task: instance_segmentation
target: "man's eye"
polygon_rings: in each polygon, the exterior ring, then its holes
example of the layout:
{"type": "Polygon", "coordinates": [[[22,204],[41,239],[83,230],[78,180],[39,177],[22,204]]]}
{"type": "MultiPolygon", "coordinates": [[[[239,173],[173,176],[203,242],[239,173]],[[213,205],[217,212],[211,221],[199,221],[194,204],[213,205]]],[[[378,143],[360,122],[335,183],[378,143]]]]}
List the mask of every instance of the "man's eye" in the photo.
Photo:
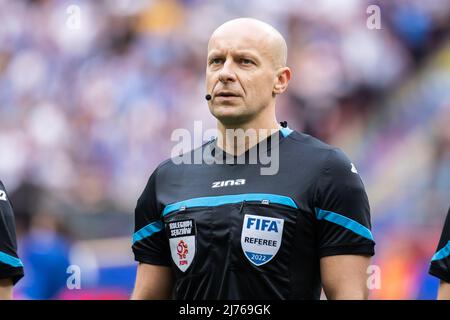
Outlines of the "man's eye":
{"type": "Polygon", "coordinates": [[[253,61],[249,59],[241,59],[241,63],[244,64],[253,64],[253,61]]]}
{"type": "Polygon", "coordinates": [[[219,58],[215,58],[210,60],[210,64],[220,64],[222,61],[223,60],[219,58]]]}

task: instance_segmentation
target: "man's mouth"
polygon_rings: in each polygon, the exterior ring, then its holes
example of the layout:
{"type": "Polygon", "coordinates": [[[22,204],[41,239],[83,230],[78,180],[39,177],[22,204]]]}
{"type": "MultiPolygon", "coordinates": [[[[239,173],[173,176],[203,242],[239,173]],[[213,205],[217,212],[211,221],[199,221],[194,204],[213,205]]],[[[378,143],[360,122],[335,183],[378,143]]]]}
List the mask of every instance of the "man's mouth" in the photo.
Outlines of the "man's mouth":
{"type": "Polygon", "coordinates": [[[216,97],[239,97],[240,95],[234,92],[228,91],[221,91],[216,94],[216,97]]]}

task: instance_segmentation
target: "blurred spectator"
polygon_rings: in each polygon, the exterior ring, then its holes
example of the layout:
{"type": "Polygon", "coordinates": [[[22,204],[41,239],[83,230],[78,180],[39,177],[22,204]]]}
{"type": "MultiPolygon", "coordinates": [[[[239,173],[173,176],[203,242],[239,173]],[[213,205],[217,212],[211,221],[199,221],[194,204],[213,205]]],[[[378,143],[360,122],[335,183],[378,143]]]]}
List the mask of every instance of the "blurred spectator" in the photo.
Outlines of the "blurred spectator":
{"type": "Polygon", "coordinates": [[[49,215],[39,214],[33,217],[31,229],[26,236],[21,239],[21,249],[27,269],[27,275],[23,284],[19,287],[20,292],[25,298],[32,299],[55,299],[60,292],[66,288],[66,281],[68,276],[66,271],[70,264],[69,259],[70,246],[66,239],[61,234],[56,231],[56,223],[55,218],[49,215]]]}

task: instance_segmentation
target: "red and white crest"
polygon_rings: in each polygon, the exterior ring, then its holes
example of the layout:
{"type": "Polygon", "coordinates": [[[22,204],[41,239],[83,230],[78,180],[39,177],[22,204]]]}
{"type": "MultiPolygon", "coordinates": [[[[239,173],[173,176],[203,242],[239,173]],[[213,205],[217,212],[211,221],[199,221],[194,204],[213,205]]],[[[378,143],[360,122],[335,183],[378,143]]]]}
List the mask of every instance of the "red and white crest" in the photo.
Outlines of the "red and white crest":
{"type": "Polygon", "coordinates": [[[194,258],[196,251],[195,227],[194,220],[190,219],[191,220],[176,221],[168,223],[168,232],[171,255],[175,265],[183,272],[187,270],[191,264],[194,258]]]}

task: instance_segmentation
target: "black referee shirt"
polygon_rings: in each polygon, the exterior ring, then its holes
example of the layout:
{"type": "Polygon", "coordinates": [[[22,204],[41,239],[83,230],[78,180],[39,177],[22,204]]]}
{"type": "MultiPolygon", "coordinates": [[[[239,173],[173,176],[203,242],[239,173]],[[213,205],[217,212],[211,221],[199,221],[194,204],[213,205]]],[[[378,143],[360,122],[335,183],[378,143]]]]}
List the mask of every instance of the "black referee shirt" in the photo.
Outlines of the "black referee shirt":
{"type": "Polygon", "coordinates": [[[430,264],[429,273],[433,275],[446,282],[450,283],[450,208],[445,222],[445,223],[439,243],[435,254],[432,258],[432,260],[430,264]]]}
{"type": "Polygon", "coordinates": [[[18,257],[16,252],[17,248],[14,217],[12,208],[10,203],[3,183],[0,180],[0,279],[11,278],[14,284],[18,282],[22,278],[24,274],[22,262],[18,257]]]}
{"type": "MultiPolygon", "coordinates": [[[[264,163],[258,158],[258,164],[201,164],[175,164],[170,159],[164,162],[154,171],[138,201],[135,213],[135,232],[132,246],[136,261],[149,264],[171,266],[176,275],[175,294],[176,299],[319,299],[321,290],[320,268],[319,261],[321,257],[347,254],[374,255],[374,242],[371,231],[369,202],[362,182],[355,167],[342,152],[308,135],[296,132],[286,127],[276,133],[279,143],[270,149],[274,136],[268,138],[265,152],[279,151],[279,169],[276,175],[261,175],[260,170],[264,163]]],[[[220,154],[214,140],[201,146],[207,160],[220,154]]],[[[245,153],[249,157],[253,148],[262,148],[262,142],[245,153]]]]}

